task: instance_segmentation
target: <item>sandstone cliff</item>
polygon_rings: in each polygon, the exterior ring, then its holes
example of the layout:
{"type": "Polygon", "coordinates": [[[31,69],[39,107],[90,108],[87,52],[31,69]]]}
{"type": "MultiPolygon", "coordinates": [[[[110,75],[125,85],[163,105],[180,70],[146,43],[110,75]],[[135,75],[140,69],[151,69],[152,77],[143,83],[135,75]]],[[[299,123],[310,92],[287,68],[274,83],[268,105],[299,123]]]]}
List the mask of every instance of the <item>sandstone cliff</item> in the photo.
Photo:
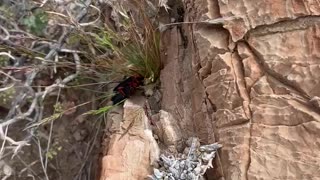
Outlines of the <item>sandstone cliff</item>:
{"type": "Polygon", "coordinates": [[[306,1],[298,0],[262,0],[258,1],[240,0],[184,0],[186,10],[185,21],[196,22],[219,18],[233,18],[220,25],[204,24],[184,25],[185,34],[188,38],[188,47],[184,49],[175,42],[169,40],[180,38],[173,29],[168,35],[168,55],[165,67],[162,72],[162,79],[163,95],[162,108],[174,114],[184,131],[184,136],[198,135],[204,144],[217,141],[223,145],[217,160],[217,168],[214,175],[210,174],[209,180],[221,177],[228,180],[251,179],[320,179],[320,174],[318,170],[320,166],[319,153],[320,127],[319,90],[320,34],[319,23],[320,5],[318,1],[310,0],[306,1]],[[181,51],[171,51],[179,46],[181,51]]]}
{"type": "Polygon", "coordinates": [[[297,179],[310,180],[320,179],[320,158],[319,154],[320,144],[320,104],[319,100],[320,72],[320,30],[319,26],[320,2],[313,0],[261,0],[257,1],[243,0],[184,0],[185,15],[184,22],[201,22],[219,18],[226,19],[222,24],[202,23],[184,24],[182,29],[175,27],[164,32],[163,45],[166,55],[164,59],[164,67],[161,73],[161,90],[162,94],[161,109],[169,113],[175,118],[179,128],[179,137],[183,139],[193,136],[198,136],[203,144],[218,142],[223,145],[216,159],[215,168],[207,173],[207,179],[246,180],[297,179]]]}

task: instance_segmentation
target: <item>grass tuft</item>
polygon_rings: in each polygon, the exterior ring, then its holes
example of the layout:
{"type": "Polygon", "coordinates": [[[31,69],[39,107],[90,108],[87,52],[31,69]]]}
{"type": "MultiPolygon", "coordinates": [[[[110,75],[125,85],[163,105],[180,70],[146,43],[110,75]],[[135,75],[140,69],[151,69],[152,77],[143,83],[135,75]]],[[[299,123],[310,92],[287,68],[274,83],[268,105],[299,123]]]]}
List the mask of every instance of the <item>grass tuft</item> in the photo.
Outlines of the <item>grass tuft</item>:
{"type": "Polygon", "coordinates": [[[161,65],[160,50],[160,33],[155,27],[150,20],[146,15],[142,13],[143,19],[143,23],[144,27],[140,28],[130,16],[126,21],[125,25],[126,33],[120,33],[115,31],[110,28],[107,28],[103,30],[97,35],[95,37],[96,44],[100,46],[108,48],[112,50],[114,56],[111,58],[104,59],[98,63],[103,65],[105,67],[110,67],[112,71],[118,73],[130,76],[139,74],[145,78],[145,84],[154,83],[159,77],[161,65]]]}

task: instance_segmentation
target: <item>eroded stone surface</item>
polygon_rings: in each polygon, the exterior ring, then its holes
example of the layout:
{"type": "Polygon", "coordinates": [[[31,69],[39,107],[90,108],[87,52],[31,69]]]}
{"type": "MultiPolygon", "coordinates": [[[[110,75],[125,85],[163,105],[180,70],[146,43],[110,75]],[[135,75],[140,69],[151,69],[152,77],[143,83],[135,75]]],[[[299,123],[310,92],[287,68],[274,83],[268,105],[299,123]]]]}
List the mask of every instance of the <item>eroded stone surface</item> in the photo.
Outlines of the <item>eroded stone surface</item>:
{"type": "MultiPolygon", "coordinates": [[[[103,157],[102,164],[101,180],[138,180],[146,178],[150,174],[152,173],[152,164],[159,158],[159,148],[155,140],[152,135],[152,132],[149,126],[149,121],[144,112],[144,108],[145,99],[141,97],[134,97],[126,101],[124,107],[123,122],[121,125],[120,133],[112,135],[109,145],[109,149],[106,156],[103,157]]],[[[116,124],[113,128],[117,128],[116,124]]]]}
{"type": "Polygon", "coordinates": [[[178,51],[187,54],[191,52],[190,59],[185,56],[176,57],[162,72],[162,77],[171,77],[162,79],[163,94],[170,93],[170,98],[164,98],[162,104],[166,105],[169,101],[172,106],[164,106],[168,112],[172,113],[183,127],[193,125],[183,129],[183,134],[194,134],[199,137],[203,143],[211,143],[217,141],[223,146],[218,154],[217,168],[212,179],[223,177],[227,180],[241,179],[245,180],[294,179],[320,179],[319,169],[320,165],[319,151],[320,147],[320,110],[318,97],[320,92],[319,45],[319,22],[320,6],[318,1],[286,0],[288,1],[272,0],[253,1],[245,0],[185,0],[186,14],[185,21],[199,21],[210,18],[227,17],[237,17],[222,26],[198,25],[189,26],[184,28],[188,33],[189,45],[185,51],[178,51]],[[183,103],[187,94],[191,94],[191,105],[183,103]],[[192,64],[192,71],[183,68],[182,62],[192,64]],[[184,110],[191,111],[191,114],[184,113],[180,115],[184,110]]]}
{"type": "Polygon", "coordinates": [[[295,19],[299,17],[309,16],[314,15],[320,15],[320,6],[318,1],[312,0],[262,0],[258,1],[246,0],[218,0],[219,4],[220,12],[222,17],[235,17],[235,19],[227,23],[225,26],[230,32],[233,40],[236,41],[243,38],[243,37],[249,30],[260,26],[273,24],[278,22],[290,19],[295,19]]]}
{"type": "Polygon", "coordinates": [[[182,147],[182,134],[179,126],[178,123],[174,117],[169,113],[163,110],[160,110],[159,115],[159,120],[156,125],[156,131],[158,132],[157,134],[161,142],[163,142],[167,147],[172,146],[180,148],[182,147]]]}
{"type": "Polygon", "coordinates": [[[309,97],[320,96],[320,57],[320,27],[317,25],[312,25],[304,29],[302,29],[291,31],[274,34],[269,34],[258,36],[253,36],[249,38],[248,42],[250,46],[257,55],[264,67],[264,70],[273,75],[282,79],[309,97]]]}
{"type": "Polygon", "coordinates": [[[251,162],[248,171],[248,179],[266,179],[266,177],[273,179],[318,179],[320,175],[315,169],[319,167],[319,152],[320,146],[319,141],[320,115],[308,103],[305,99],[296,94],[287,87],[275,79],[269,76],[264,76],[254,86],[251,93],[251,109],[253,114],[251,122],[252,126],[251,130],[250,157],[251,162]],[[285,91],[279,91],[276,89],[285,89],[285,91]],[[290,94],[285,92],[293,93],[290,94]]]}

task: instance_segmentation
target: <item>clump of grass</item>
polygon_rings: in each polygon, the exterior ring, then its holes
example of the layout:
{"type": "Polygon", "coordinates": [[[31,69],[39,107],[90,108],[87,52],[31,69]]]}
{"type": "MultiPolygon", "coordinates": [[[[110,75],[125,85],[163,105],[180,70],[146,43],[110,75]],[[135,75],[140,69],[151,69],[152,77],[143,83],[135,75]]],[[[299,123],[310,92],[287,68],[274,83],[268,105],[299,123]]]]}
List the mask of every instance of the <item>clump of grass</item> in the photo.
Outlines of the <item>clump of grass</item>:
{"type": "Polygon", "coordinates": [[[111,28],[107,28],[101,31],[95,38],[96,42],[99,46],[103,46],[108,48],[112,50],[113,54],[113,58],[104,59],[98,63],[111,68],[113,72],[119,73],[131,76],[139,74],[145,78],[145,84],[154,83],[159,77],[161,65],[160,50],[160,32],[156,29],[154,25],[148,17],[142,11],[143,27],[139,27],[132,17],[128,16],[125,20],[124,27],[124,32],[117,32],[111,28]]]}

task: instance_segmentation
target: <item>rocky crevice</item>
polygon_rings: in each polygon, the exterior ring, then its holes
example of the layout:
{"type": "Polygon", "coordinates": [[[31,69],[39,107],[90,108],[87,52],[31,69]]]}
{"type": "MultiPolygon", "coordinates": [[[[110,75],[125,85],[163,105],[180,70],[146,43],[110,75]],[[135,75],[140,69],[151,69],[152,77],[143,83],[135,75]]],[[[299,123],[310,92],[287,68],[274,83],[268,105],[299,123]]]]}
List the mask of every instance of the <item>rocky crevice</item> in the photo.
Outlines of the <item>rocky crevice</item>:
{"type": "Polygon", "coordinates": [[[245,38],[243,39],[248,39],[248,37],[253,36],[260,36],[274,34],[299,30],[303,30],[312,25],[314,25],[320,22],[320,16],[314,15],[309,15],[311,16],[306,16],[298,17],[294,19],[290,19],[286,20],[278,21],[272,24],[265,25],[261,25],[249,30],[244,36],[245,38]]]}

